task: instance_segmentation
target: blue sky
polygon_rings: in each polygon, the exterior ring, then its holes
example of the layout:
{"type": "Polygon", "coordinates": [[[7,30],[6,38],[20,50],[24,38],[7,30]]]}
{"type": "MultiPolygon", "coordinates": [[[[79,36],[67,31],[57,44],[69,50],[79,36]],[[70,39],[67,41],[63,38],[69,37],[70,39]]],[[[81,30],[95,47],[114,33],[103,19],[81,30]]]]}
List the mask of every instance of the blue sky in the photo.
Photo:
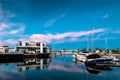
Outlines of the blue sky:
{"type": "Polygon", "coordinates": [[[62,49],[64,48],[69,49],[86,48],[86,44],[89,43],[89,47],[91,47],[91,34],[93,31],[94,35],[93,39],[94,41],[94,48],[98,47],[103,48],[105,47],[105,40],[103,39],[107,38],[108,46],[108,48],[120,48],[119,43],[120,45],[120,0],[19,0],[21,1],[15,0],[0,0],[0,45],[8,45],[11,47],[15,47],[15,46],[19,40],[24,41],[35,41],[46,42],[56,49],[62,49]],[[94,29],[92,32],[92,27],[94,27],[94,29]],[[89,38],[89,41],[87,41],[87,38],[89,38]]]}

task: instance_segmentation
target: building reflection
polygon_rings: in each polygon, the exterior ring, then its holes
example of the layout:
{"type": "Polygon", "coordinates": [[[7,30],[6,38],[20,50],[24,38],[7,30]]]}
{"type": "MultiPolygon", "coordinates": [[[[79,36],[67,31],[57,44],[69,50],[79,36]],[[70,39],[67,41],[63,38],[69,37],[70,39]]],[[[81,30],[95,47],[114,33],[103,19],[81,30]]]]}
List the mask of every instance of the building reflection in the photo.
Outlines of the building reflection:
{"type": "Polygon", "coordinates": [[[51,60],[50,58],[40,59],[35,58],[33,59],[23,59],[25,60],[21,63],[17,63],[18,71],[20,72],[28,70],[42,70],[48,68],[49,64],[50,64],[51,60]]]}

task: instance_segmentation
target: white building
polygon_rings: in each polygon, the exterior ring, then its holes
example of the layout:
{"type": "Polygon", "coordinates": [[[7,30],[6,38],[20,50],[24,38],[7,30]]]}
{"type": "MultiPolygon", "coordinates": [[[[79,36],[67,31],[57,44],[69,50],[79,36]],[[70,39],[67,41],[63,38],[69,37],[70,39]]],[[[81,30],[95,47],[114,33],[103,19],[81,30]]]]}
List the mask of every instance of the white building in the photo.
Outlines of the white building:
{"type": "Polygon", "coordinates": [[[9,51],[8,46],[0,46],[0,53],[7,53],[9,51]]]}
{"type": "Polygon", "coordinates": [[[21,53],[50,53],[50,48],[46,43],[40,42],[27,42],[19,41],[19,42],[16,47],[16,51],[17,51],[21,53]]]}

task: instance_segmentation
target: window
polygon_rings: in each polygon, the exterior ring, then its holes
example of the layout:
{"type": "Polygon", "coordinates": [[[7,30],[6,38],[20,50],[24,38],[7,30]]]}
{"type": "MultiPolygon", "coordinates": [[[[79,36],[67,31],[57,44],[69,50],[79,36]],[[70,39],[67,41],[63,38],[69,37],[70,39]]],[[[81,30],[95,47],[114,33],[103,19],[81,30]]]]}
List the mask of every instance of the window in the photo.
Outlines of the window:
{"type": "Polygon", "coordinates": [[[40,43],[36,43],[37,46],[40,46],[40,43]]]}
{"type": "Polygon", "coordinates": [[[19,45],[22,46],[22,43],[20,41],[19,45]]]}
{"type": "Polygon", "coordinates": [[[27,44],[26,42],[26,46],[29,46],[28,42],[27,44]]]}

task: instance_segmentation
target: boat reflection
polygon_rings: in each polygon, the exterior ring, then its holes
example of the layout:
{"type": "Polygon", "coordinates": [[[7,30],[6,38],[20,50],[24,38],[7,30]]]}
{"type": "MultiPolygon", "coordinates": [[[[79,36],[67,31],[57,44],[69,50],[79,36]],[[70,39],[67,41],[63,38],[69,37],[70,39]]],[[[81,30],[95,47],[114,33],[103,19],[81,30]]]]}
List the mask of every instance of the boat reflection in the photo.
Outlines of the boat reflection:
{"type": "Polygon", "coordinates": [[[76,59],[75,62],[75,63],[80,65],[85,67],[82,69],[86,69],[88,73],[93,74],[98,74],[103,71],[108,71],[112,70],[112,68],[108,66],[101,66],[89,65],[85,65],[84,62],[80,62],[80,61],[76,59]]]}
{"type": "Polygon", "coordinates": [[[109,71],[113,69],[110,67],[98,66],[86,66],[86,70],[90,73],[93,74],[98,74],[102,71],[109,71]]]}

